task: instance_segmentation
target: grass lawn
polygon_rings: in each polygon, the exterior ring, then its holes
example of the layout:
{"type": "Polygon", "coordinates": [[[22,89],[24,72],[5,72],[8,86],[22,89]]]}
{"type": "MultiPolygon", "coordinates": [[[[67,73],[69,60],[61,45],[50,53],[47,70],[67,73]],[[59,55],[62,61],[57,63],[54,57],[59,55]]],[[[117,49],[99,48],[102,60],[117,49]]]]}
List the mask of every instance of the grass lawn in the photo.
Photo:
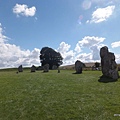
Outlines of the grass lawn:
{"type": "Polygon", "coordinates": [[[30,71],[26,70],[22,73],[17,74],[14,70],[12,71],[1,71],[0,74],[0,120],[116,120],[120,119],[120,116],[114,114],[120,114],[120,79],[115,82],[110,82],[106,83],[98,82],[100,76],[102,75],[101,71],[85,71],[81,74],[72,74],[75,72],[71,70],[61,70],[61,73],[57,73],[57,70],[50,71],[49,73],[42,73],[42,71],[38,71],[34,73],[30,73],[30,71]]]}

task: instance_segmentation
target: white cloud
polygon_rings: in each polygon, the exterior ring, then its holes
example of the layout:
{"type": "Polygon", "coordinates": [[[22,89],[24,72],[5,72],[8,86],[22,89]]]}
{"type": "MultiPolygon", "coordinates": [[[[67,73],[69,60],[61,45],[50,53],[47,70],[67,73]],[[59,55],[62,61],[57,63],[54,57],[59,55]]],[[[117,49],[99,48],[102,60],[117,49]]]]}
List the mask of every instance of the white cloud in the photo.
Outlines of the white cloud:
{"type": "Polygon", "coordinates": [[[60,52],[64,59],[63,62],[64,65],[73,64],[74,64],[76,60],[81,60],[83,62],[91,62],[100,61],[100,55],[99,57],[100,48],[105,45],[101,44],[105,39],[106,38],[98,37],[91,36],[93,37],[87,36],[85,37],[80,41],[78,41],[74,50],[70,50],[70,47],[72,47],[68,44],[64,42],[61,42],[60,47],[59,45],[58,51],[60,52]],[[87,53],[83,53],[82,51],[83,47],[84,49],[85,47],[89,49],[88,50],[91,52],[87,53]]]}
{"type": "Polygon", "coordinates": [[[17,14],[17,16],[21,15],[24,16],[28,16],[26,17],[30,16],[31,16],[31,17],[35,15],[36,11],[36,7],[34,6],[30,8],[28,8],[28,6],[24,4],[23,5],[17,4],[13,7],[13,13],[17,14]]]}
{"type": "Polygon", "coordinates": [[[68,44],[64,42],[61,42],[59,48],[56,50],[61,53],[62,57],[64,58],[63,61],[64,64],[71,64],[71,61],[74,61],[74,58],[75,54],[73,50],[69,50],[71,46],[71,45],[68,44]]]}
{"type": "Polygon", "coordinates": [[[115,54],[115,59],[117,60],[114,60],[118,63],[120,63],[120,54],[115,54]]]}
{"type": "Polygon", "coordinates": [[[59,47],[58,50],[59,51],[63,54],[65,53],[70,49],[71,45],[64,43],[66,42],[61,42],[59,47]]]}
{"type": "Polygon", "coordinates": [[[78,43],[76,45],[75,51],[77,52],[81,52],[81,48],[85,47],[89,47],[88,48],[92,46],[97,45],[104,41],[105,39],[106,38],[91,36],[93,37],[89,36],[85,36],[82,40],[78,41],[78,43]]]}
{"type": "Polygon", "coordinates": [[[87,20],[86,23],[89,23],[91,21],[87,20]]]}
{"type": "Polygon", "coordinates": [[[116,41],[118,42],[114,42],[111,44],[112,48],[120,47],[120,41],[116,41]]]}
{"type": "Polygon", "coordinates": [[[99,60],[100,58],[100,49],[99,45],[94,45],[90,47],[90,48],[92,55],[92,60],[99,60]]]}
{"type": "Polygon", "coordinates": [[[35,65],[40,65],[39,55],[40,50],[36,48],[33,48],[35,49],[31,51],[29,50],[22,50],[20,47],[13,44],[9,44],[9,43],[5,41],[7,41],[7,37],[3,35],[3,30],[1,24],[0,27],[0,67],[2,68],[13,67],[17,67],[22,64],[24,66],[30,66],[34,64],[35,65]]]}
{"type": "Polygon", "coordinates": [[[81,46],[80,47],[79,43],[77,43],[75,49],[76,52],[79,53],[82,51],[81,46]]]}
{"type": "MultiPolygon", "coordinates": [[[[83,62],[94,62],[100,60],[99,51],[102,46],[105,46],[101,43],[104,42],[105,38],[101,37],[89,36],[85,36],[82,40],[78,41],[74,50],[71,50],[71,45],[68,44],[64,42],[61,42],[59,47],[58,47],[57,51],[61,53],[62,57],[64,58],[63,61],[63,65],[74,64],[76,60],[80,60],[83,62]],[[83,48],[87,48],[90,52],[86,53],[82,53],[83,48]]],[[[28,50],[22,50],[20,47],[13,44],[9,44],[5,35],[3,35],[3,31],[1,23],[0,24],[0,68],[15,67],[17,67],[22,64],[24,67],[27,66],[35,65],[38,66],[40,65],[39,54],[40,56],[40,50],[36,48],[35,47],[32,51],[28,50]]],[[[110,44],[114,47],[115,47],[119,44],[120,46],[120,41],[110,44]]],[[[116,57],[116,61],[120,63],[120,55],[115,55],[116,57]]]]}
{"type": "Polygon", "coordinates": [[[79,60],[83,62],[83,63],[88,62],[93,62],[92,58],[92,54],[90,53],[86,54],[88,53],[82,53],[76,56],[76,60],[79,60]]]}
{"type": "Polygon", "coordinates": [[[76,45],[75,50],[77,53],[78,54],[76,58],[82,60],[84,62],[89,62],[98,61],[100,59],[99,52],[101,47],[105,45],[101,44],[101,43],[106,39],[102,37],[98,37],[92,36],[93,37],[89,36],[85,36],[82,40],[78,41],[78,43],[76,45]],[[90,53],[86,54],[88,53],[82,53],[82,49],[84,48],[88,48],[89,51],[90,49],[90,53]]]}
{"type": "Polygon", "coordinates": [[[4,43],[2,42],[7,41],[8,37],[7,37],[4,35],[3,34],[2,24],[0,22],[0,43],[4,43]]]}
{"type": "Polygon", "coordinates": [[[94,11],[92,15],[92,20],[91,18],[90,23],[99,23],[105,21],[112,15],[115,8],[115,6],[110,6],[103,8],[99,8],[95,11],[94,11]]]}

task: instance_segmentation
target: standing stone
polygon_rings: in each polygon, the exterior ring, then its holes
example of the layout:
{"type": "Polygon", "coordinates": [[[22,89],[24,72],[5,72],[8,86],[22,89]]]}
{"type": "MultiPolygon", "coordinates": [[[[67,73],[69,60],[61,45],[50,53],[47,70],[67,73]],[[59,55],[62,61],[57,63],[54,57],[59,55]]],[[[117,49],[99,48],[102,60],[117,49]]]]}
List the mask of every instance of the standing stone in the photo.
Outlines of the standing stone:
{"type": "Polygon", "coordinates": [[[108,51],[108,47],[105,46],[100,49],[101,64],[101,65],[103,76],[111,78],[114,80],[116,80],[120,77],[119,76],[117,68],[117,65],[115,61],[115,57],[114,53],[112,53],[108,51]]]}
{"type": "Polygon", "coordinates": [[[43,67],[44,72],[49,72],[49,64],[45,64],[43,67]]]}
{"type": "Polygon", "coordinates": [[[36,71],[36,67],[33,65],[32,64],[31,71],[31,72],[35,72],[36,71]]]}
{"type": "Polygon", "coordinates": [[[18,68],[18,72],[23,72],[23,69],[21,64],[18,68]]]}
{"type": "Polygon", "coordinates": [[[75,69],[77,74],[78,74],[82,73],[83,63],[81,61],[77,60],[75,63],[75,69]]]}

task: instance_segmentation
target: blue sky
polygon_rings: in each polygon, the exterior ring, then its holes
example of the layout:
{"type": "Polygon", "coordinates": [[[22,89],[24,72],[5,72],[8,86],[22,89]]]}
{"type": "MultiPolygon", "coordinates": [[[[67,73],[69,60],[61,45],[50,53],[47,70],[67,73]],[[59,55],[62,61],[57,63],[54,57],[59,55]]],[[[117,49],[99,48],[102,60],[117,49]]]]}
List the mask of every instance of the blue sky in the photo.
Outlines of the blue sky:
{"type": "Polygon", "coordinates": [[[120,63],[120,32],[119,28],[120,20],[120,0],[1,0],[0,3],[0,54],[1,52],[0,61],[0,68],[7,67],[17,67],[22,64],[23,66],[40,65],[39,55],[42,48],[46,46],[50,47],[61,53],[64,59],[63,61],[63,65],[69,64],[73,64],[76,60],[80,60],[83,62],[93,62],[100,61],[99,51],[102,46],[108,46],[109,50],[115,54],[117,63],[120,63]]]}

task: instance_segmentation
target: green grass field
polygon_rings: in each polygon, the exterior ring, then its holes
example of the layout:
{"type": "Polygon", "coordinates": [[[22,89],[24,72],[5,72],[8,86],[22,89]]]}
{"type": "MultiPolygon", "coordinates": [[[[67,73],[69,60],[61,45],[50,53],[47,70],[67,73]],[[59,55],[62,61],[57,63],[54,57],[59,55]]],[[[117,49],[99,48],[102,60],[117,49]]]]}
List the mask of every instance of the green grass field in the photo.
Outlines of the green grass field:
{"type": "Polygon", "coordinates": [[[81,74],[72,74],[76,71],[70,70],[61,70],[61,73],[57,73],[57,70],[50,71],[49,73],[42,73],[42,71],[38,71],[34,73],[30,73],[30,71],[26,70],[22,73],[17,74],[14,70],[10,71],[1,71],[0,74],[0,120],[116,120],[120,119],[120,105],[120,79],[115,82],[110,82],[106,83],[98,82],[99,78],[102,74],[101,71],[85,71],[81,74]],[[117,113],[119,115],[113,115],[117,113]]]}

